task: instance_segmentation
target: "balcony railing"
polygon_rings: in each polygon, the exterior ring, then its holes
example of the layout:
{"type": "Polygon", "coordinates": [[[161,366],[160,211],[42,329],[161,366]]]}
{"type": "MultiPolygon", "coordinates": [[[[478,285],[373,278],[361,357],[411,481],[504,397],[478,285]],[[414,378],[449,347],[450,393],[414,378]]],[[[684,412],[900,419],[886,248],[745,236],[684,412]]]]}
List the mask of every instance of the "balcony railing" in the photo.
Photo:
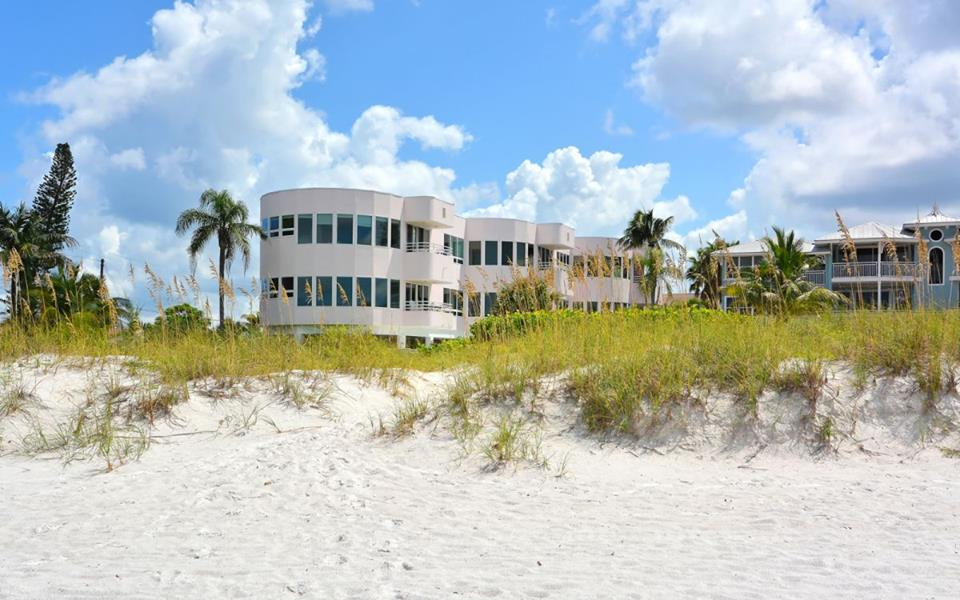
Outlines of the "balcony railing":
{"type": "Polygon", "coordinates": [[[541,271],[555,269],[565,269],[568,267],[564,263],[557,261],[540,261],[536,263],[536,268],[541,271]]]}
{"type": "Polygon", "coordinates": [[[910,262],[853,262],[849,263],[837,263],[833,265],[833,278],[877,278],[879,273],[880,278],[907,277],[914,277],[918,272],[918,264],[910,262]]]}
{"type": "Polygon", "coordinates": [[[405,303],[405,310],[409,311],[424,312],[434,312],[453,313],[454,309],[453,305],[448,303],[440,303],[423,300],[407,300],[405,303]]]}
{"type": "Polygon", "coordinates": [[[817,286],[825,286],[825,270],[809,270],[804,272],[802,276],[804,280],[817,286]]]}
{"type": "Polygon", "coordinates": [[[407,244],[405,250],[409,253],[427,253],[448,256],[452,255],[451,248],[442,244],[437,244],[426,242],[415,242],[407,244]]]}

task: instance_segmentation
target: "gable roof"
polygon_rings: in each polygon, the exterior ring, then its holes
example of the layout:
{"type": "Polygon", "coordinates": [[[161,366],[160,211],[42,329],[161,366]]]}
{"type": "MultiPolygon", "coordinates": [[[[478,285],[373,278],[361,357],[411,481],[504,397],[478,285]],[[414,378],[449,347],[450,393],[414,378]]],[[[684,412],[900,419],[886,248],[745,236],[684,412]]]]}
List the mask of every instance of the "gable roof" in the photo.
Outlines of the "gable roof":
{"type": "MultiPolygon", "coordinates": [[[[744,255],[754,255],[767,254],[768,250],[763,238],[742,243],[729,247],[725,250],[717,250],[713,254],[744,255]]],[[[812,252],[814,244],[803,241],[802,246],[802,252],[807,253],[812,252]]]]}
{"type": "MultiPolygon", "coordinates": [[[[912,236],[901,233],[899,228],[874,222],[869,222],[848,228],[849,235],[854,242],[861,241],[882,241],[886,239],[902,241],[916,241],[912,236]]],[[[815,240],[815,244],[838,242],[844,241],[844,236],[839,230],[819,237],[815,240]]]]}
{"type": "Polygon", "coordinates": [[[913,226],[938,225],[960,223],[960,218],[943,214],[938,205],[934,204],[930,213],[913,221],[909,221],[904,224],[904,229],[909,229],[913,226]]]}

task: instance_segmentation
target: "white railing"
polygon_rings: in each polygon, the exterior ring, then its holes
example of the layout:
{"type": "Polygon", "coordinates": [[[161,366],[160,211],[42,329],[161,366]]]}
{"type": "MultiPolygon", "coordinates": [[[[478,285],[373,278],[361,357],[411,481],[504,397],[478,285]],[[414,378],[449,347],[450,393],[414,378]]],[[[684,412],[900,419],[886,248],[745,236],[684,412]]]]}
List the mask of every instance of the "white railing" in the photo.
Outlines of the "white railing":
{"type": "Polygon", "coordinates": [[[405,303],[405,310],[410,311],[416,311],[421,312],[425,311],[430,312],[439,312],[450,313],[454,312],[454,308],[452,304],[446,303],[440,303],[423,300],[407,300],[405,303]]]}
{"type": "Polygon", "coordinates": [[[833,278],[868,278],[887,277],[914,277],[918,272],[918,264],[913,262],[867,262],[835,263],[832,270],[833,278]]]}
{"type": "Polygon", "coordinates": [[[825,286],[825,270],[808,270],[802,274],[803,279],[817,286],[825,286]]]}
{"type": "Polygon", "coordinates": [[[427,253],[448,256],[452,255],[451,248],[442,244],[438,244],[426,242],[413,242],[407,244],[405,250],[409,253],[427,253]]]}
{"type": "Polygon", "coordinates": [[[557,261],[540,261],[536,263],[537,270],[544,270],[559,269],[563,270],[567,269],[567,264],[557,261]]]}

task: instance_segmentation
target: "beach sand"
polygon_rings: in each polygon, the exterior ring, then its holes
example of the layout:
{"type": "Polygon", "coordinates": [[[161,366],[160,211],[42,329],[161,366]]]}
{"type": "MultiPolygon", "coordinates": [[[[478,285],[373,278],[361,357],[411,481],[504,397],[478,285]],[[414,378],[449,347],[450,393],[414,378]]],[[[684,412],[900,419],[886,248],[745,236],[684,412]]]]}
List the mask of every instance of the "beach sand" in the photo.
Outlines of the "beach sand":
{"type": "MultiPolygon", "coordinates": [[[[380,415],[387,419],[399,401],[384,389],[344,376],[331,377],[322,406],[297,409],[254,382],[222,398],[212,398],[192,386],[190,400],[151,430],[155,440],[143,455],[108,472],[99,458],[64,463],[57,453],[26,457],[17,447],[34,422],[55,423],[90,395],[91,379],[112,376],[94,368],[20,364],[15,375],[34,394],[31,408],[0,420],[0,598],[824,598],[960,598],[960,460],[947,457],[933,444],[853,444],[836,452],[812,453],[795,445],[758,443],[733,449],[699,442],[656,452],[621,440],[605,441],[580,431],[569,405],[549,410],[542,432],[546,467],[527,464],[492,467],[479,451],[468,454],[438,421],[421,423],[407,438],[374,435],[380,415]]],[[[414,386],[427,398],[436,393],[442,375],[415,375],[414,386]]]]}

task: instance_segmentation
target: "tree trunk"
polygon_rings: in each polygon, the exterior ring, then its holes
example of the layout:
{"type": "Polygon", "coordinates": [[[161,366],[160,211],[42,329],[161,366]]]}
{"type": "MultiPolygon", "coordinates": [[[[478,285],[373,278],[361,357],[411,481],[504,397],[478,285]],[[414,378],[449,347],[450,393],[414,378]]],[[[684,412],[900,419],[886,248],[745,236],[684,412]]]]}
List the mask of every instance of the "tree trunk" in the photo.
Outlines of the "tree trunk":
{"type": "Polygon", "coordinates": [[[222,332],[224,326],[224,306],[225,258],[225,250],[224,243],[225,241],[221,235],[219,242],[219,277],[218,286],[219,308],[219,327],[222,332]]]}

